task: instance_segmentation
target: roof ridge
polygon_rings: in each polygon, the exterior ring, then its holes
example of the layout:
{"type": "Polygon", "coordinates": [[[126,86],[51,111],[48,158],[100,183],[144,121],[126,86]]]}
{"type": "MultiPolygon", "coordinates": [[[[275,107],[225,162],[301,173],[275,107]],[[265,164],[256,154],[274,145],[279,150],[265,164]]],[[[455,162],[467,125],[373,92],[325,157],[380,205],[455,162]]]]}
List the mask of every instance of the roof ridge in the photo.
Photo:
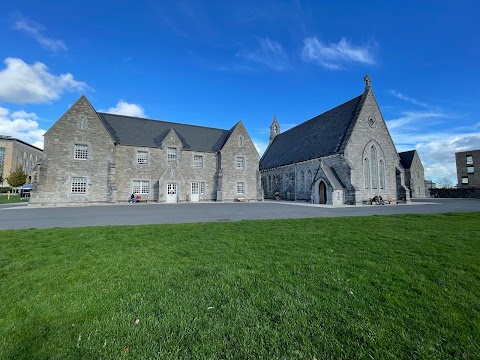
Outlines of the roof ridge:
{"type": "Polygon", "coordinates": [[[115,114],[104,112],[97,112],[98,114],[102,114],[107,115],[116,116],[138,120],[150,121],[168,123],[166,124],[179,125],[197,127],[207,129],[219,130],[224,131],[228,131],[230,130],[220,128],[216,128],[207,126],[203,126],[199,125],[182,123],[156,119],[146,118],[144,118],[132,116],[120,114],[115,114]]]}

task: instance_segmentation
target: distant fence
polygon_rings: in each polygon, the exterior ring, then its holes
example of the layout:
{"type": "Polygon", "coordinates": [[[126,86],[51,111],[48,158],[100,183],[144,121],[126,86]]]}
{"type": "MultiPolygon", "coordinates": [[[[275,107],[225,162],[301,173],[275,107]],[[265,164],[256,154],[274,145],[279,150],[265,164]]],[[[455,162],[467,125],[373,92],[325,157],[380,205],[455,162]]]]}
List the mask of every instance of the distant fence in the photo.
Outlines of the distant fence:
{"type": "Polygon", "coordinates": [[[480,198],[480,188],[470,188],[468,189],[429,189],[431,197],[448,198],[480,198]]]}

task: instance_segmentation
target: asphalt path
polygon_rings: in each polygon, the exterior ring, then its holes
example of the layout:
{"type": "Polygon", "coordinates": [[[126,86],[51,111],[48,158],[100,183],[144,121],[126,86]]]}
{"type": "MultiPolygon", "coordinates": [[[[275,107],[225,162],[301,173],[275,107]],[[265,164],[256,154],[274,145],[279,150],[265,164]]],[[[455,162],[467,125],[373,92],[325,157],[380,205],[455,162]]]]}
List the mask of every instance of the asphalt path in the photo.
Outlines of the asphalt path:
{"type": "Polygon", "coordinates": [[[426,199],[424,200],[415,200],[410,204],[346,206],[334,206],[282,201],[277,202],[273,201],[242,203],[195,203],[161,204],[154,203],[140,204],[117,204],[82,206],[56,207],[33,207],[23,203],[4,205],[0,205],[0,229],[14,229],[97,226],[184,223],[228,221],[234,221],[260,219],[305,218],[326,217],[386,215],[393,214],[419,214],[480,211],[480,199],[426,199]]]}

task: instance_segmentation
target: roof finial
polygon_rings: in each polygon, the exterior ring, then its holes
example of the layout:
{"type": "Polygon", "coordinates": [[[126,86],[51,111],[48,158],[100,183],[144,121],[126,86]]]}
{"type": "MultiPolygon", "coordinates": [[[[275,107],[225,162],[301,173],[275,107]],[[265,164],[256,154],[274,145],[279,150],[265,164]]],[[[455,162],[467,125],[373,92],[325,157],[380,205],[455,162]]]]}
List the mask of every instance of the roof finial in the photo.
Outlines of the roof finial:
{"type": "Polygon", "coordinates": [[[366,84],[366,88],[370,88],[371,79],[369,75],[367,75],[369,74],[365,75],[364,80],[366,84]]]}

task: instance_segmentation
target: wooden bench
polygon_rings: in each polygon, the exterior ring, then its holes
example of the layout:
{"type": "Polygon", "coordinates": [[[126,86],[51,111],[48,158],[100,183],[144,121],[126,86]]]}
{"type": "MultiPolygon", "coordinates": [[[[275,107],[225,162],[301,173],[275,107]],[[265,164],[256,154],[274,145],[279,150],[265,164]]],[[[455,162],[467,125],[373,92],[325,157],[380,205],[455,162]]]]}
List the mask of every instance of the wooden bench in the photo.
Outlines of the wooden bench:
{"type": "Polygon", "coordinates": [[[395,203],[395,198],[388,198],[384,201],[387,202],[388,204],[395,203]]]}
{"type": "Polygon", "coordinates": [[[244,202],[246,201],[245,196],[240,196],[236,198],[236,201],[239,202],[244,202]]]}

